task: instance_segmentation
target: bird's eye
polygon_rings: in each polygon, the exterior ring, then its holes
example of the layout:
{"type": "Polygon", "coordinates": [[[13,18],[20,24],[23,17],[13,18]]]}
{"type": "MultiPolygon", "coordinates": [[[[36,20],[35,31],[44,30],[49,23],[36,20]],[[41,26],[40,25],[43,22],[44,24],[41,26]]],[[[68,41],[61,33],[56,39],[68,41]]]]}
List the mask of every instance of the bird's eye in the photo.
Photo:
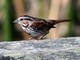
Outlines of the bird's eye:
{"type": "Polygon", "coordinates": [[[24,19],[19,19],[22,21],[24,19]]]}

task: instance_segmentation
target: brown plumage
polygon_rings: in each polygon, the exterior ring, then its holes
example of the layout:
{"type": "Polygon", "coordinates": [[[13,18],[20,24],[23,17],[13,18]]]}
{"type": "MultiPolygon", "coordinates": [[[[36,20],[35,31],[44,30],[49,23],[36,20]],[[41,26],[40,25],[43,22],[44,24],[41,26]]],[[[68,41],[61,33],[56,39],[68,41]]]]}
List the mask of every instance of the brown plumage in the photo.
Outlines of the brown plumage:
{"type": "Polygon", "coordinates": [[[22,28],[22,29],[28,33],[28,34],[32,36],[32,38],[37,39],[43,39],[45,35],[49,33],[49,31],[51,28],[55,28],[55,26],[53,25],[55,25],[62,22],[67,22],[71,21],[67,19],[59,20],[47,20],[40,18],[38,18],[26,15],[24,15],[20,17],[16,20],[14,22],[18,23],[22,28]]]}

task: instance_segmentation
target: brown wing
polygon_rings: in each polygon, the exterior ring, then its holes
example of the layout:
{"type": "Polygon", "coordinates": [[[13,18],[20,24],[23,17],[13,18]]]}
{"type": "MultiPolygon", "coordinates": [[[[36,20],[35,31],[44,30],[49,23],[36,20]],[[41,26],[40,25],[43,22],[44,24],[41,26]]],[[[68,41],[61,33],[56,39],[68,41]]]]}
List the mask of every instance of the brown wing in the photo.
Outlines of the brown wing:
{"type": "Polygon", "coordinates": [[[31,25],[37,28],[41,28],[49,25],[47,24],[49,23],[47,23],[43,21],[37,21],[35,22],[31,25]]]}

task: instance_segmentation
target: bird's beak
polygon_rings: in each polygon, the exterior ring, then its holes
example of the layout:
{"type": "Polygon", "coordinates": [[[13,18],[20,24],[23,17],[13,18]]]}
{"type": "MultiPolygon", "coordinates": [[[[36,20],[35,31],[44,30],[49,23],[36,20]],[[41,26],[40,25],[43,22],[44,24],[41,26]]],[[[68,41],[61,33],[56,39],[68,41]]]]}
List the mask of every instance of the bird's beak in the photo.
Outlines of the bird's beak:
{"type": "Polygon", "coordinates": [[[13,23],[18,23],[18,20],[14,20],[16,21],[13,21],[13,23]]]}

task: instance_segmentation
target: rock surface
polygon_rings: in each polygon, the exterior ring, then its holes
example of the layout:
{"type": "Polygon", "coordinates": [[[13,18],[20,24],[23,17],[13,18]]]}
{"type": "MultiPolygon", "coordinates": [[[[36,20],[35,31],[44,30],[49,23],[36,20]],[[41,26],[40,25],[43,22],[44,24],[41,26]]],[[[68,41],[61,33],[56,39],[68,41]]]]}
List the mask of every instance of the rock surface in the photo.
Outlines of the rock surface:
{"type": "Polygon", "coordinates": [[[52,39],[38,40],[33,40],[25,41],[21,41],[7,42],[0,42],[0,60],[80,60],[80,37],[74,37],[70,38],[66,38],[52,39]]]}

